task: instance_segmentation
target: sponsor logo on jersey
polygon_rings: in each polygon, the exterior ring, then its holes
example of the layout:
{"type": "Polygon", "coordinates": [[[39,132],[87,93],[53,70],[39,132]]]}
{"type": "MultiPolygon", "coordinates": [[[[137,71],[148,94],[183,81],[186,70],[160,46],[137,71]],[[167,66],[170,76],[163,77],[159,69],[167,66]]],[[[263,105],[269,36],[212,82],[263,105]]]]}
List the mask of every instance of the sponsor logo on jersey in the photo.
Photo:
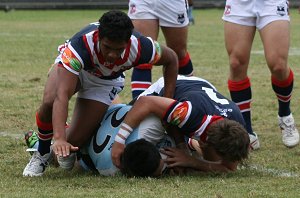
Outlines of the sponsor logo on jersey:
{"type": "Polygon", "coordinates": [[[111,138],[111,136],[109,135],[107,135],[103,143],[99,145],[98,146],[97,139],[97,134],[95,134],[92,141],[93,149],[96,154],[98,154],[102,152],[105,148],[109,142],[111,138]]]}
{"type": "Polygon", "coordinates": [[[70,61],[70,64],[74,70],[79,71],[81,67],[80,60],[79,62],[76,58],[72,58],[70,61]]]}
{"type": "Polygon", "coordinates": [[[170,124],[177,125],[178,125],[185,120],[185,119],[188,114],[188,107],[189,107],[188,103],[184,102],[180,104],[176,107],[176,108],[172,113],[171,117],[170,124]]]}
{"type": "Polygon", "coordinates": [[[72,52],[69,48],[66,48],[63,53],[62,56],[63,63],[74,70],[78,72],[79,72],[81,68],[81,64],[80,62],[72,52]]]}

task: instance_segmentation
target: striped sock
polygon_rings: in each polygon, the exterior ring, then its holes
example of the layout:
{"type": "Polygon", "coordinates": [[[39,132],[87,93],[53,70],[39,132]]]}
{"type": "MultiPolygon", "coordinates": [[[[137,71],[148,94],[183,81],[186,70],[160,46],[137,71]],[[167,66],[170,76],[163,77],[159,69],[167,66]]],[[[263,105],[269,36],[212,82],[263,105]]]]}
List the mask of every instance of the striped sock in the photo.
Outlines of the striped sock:
{"type": "Polygon", "coordinates": [[[152,77],[151,70],[152,69],[144,69],[134,68],[132,73],[131,82],[132,97],[133,99],[137,97],[138,96],[149,87],[151,86],[152,77]]]}
{"type": "Polygon", "coordinates": [[[273,76],[271,77],[272,87],[277,97],[279,106],[278,111],[278,115],[281,117],[290,115],[291,112],[290,107],[290,102],[292,94],[294,77],[292,70],[290,70],[290,73],[287,79],[280,81],[273,76]]]}
{"type": "Polygon", "coordinates": [[[242,114],[246,124],[246,129],[249,134],[253,134],[253,132],[251,120],[251,106],[252,94],[250,80],[248,77],[243,80],[237,82],[229,80],[228,81],[228,89],[229,89],[232,100],[232,101],[236,103],[241,111],[242,114]]]}
{"type": "Polygon", "coordinates": [[[38,113],[36,113],[36,123],[38,127],[38,131],[39,143],[38,150],[42,156],[43,155],[46,154],[50,152],[51,141],[53,136],[53,128],[52,123],[45,123],[41,121],[38,115],[38,113]]]}
{"type": "Polygon", "coordinates": [[[190,57],[189,53],[187,52],[185,57],[184,58],[179,60],[179,69],[178,73],[182,75],[189,76],[193,76],[193,65],[191,60],[190,57]]]}

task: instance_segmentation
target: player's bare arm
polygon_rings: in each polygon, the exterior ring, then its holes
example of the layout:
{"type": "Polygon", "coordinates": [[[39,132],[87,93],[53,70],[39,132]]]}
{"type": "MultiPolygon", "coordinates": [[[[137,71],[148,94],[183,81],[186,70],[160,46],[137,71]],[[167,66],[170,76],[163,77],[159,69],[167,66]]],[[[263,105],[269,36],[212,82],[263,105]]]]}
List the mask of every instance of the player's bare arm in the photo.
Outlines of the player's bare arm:
{"type": "Polygon", "coordinates": [[[163,74],[165,82],[165,89],[164,96],[169,98],[173,98],[176,82],[178,71],[178,66],[179,68],[178,62],[178,58],[176,54],[173,50],[166,46],[160,45],[162,51],[161,58],[154,64],[157,65],[163,65],[163,74]]]}
{"type": "Polygon", "coordinates": [[[151,114],[154,114],[160,118],[162,118],[164,114],[168,108],[174,101],[173,99],[163,97],[153,96],[143,96],[138,99],[135,103],[131,109],[127,114],[123,122],[123,128],[121,125],[121,128],[122,132],[119,131],[112,148],[112,160],[114,164],[118,167],[120,167],[120,157],[123,152],[125,147],[124,144],[126,139],[130,134],[130,128],[132,129],[131,130],[139,125],[141,121],[151,114]]]}
{"type": "Polygon", "coordinates": [[[57,81],[56,94],[53,105],[53,112],[52,116],[53,124],[54,137],[55,141],[53,145],[53,152],[59,156],[68,156],[70,153],[70,151],[75,151],[79,148],[73,146],[67,142],[66,137],[65,128],[65,124],[67,120],[68,114],[68,106],[69,100],[74,93],[75,92],[78,79],[78,76],[70,72],[62,67],[57,67],[57,76],[59,80],[57,81]]]}

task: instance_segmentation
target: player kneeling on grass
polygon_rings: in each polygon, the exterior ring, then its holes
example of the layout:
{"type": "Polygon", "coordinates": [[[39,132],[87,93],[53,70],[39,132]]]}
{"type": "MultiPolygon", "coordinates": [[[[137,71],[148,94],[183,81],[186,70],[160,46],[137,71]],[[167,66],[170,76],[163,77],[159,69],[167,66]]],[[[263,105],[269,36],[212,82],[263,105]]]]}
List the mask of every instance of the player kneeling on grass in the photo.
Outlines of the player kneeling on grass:
{"type": "Polygon", "coordinates": [[[178,68],[178,60],[175,52],[169,48],[158,43],[150,38],[145,37],[133,30],[134,26],[126,13],[114,10],[107,12],[99,19],[99,23],[92,23],[87,26],[77,33],[63,45],[59,46],[59,54],[48,76],[44,92],[42,103],[36,114],[36,121],[38,129],[39,144],[38,151],[33,154],[29,162],[23,170],[23,176],[41,176],[44,172],[50,158],[52,151],[60,157],[62,163],[66,164],[71,163],[74,159],[74,152],[87,143],[97,129],[110,104],[111,104],[117,94],[124,88],[125,82],[125,77],[123,72],[141,64],[151,64],[163,66],[163,74],[165,78],[167,86],[164,97],[173,97],[178,68]],[[76,92],[77,96],[70,127],[66,130],[65,126],[68,116],[68,111],[69,101],[76,92]],[[55,140],[51,148],[52,137],[55,140]]]}
{"type": "MultiPolygon", "coordinates": [[[[169,167],[175,167],[177,166],[191,168],[202,171],[223,172],[233,171],[237,169],[237,164],[247,157],[250,149],[250,141],[248,133],[244,127],[245,125],[242,115],[236,104],[224,97],[207,81],[196,77],[178,77],[176,85],[176,90],[173,99],[157,96],[141,96],[135,103],[132,108],[127,114],[119,131],[112,148],[112,160],[117,167],[121,167],[121,156],[124,150],[127,137],[131,134],[132,128],[134,128],[146,117],[151,114],[155,115],[163,121],[168,133],[173,137],[179,149],[173,148],[168,148],[163,151],[170,157],[165,160],[169,165],[169,167]],[[197,145],[193,148],[202,151],[202,157],[195,158],[190,156],[184,141],[184,135],[197,140],[197,145]]],[[[163,94],[163,81],[161,78],[158,82],[154,84],[148,89],[159,95],[163,94]]]]}

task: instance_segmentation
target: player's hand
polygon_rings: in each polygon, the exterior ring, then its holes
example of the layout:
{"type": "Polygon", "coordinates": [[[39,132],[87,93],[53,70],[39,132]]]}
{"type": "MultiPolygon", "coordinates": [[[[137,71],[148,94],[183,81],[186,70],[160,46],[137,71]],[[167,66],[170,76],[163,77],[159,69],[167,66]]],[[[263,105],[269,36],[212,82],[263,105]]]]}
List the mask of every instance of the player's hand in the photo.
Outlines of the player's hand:
{"type": "Polygon", "coordinates": [[[122,154],[123,154],[125,147],[125,145],[115,141],[113,144],[111,152],[112,160],[113,164],[120,169],[121,168],[121,164],[120,159],[122,154]]]}
{"type": "Polygon", "coordinates": [[[66,157],[70,155],[70,152],[74,152],[78,150],[80,148],[76,147],[75,147],[66,141],[64,140],[55,140],[54,144],[52,146],[53,152],[59,157],[66,157]]]}
{"type": "Polygon", "coordinates": [[[168,156],[165,160],[164,160],[167,164],[169,168],[180,167],[191,167],[195,159],[196,158],[192,157],[189,153],[187,153],[183,150],[176,148],[167,147],[167,148],[162,149],[159,151],[168,156]]]}

